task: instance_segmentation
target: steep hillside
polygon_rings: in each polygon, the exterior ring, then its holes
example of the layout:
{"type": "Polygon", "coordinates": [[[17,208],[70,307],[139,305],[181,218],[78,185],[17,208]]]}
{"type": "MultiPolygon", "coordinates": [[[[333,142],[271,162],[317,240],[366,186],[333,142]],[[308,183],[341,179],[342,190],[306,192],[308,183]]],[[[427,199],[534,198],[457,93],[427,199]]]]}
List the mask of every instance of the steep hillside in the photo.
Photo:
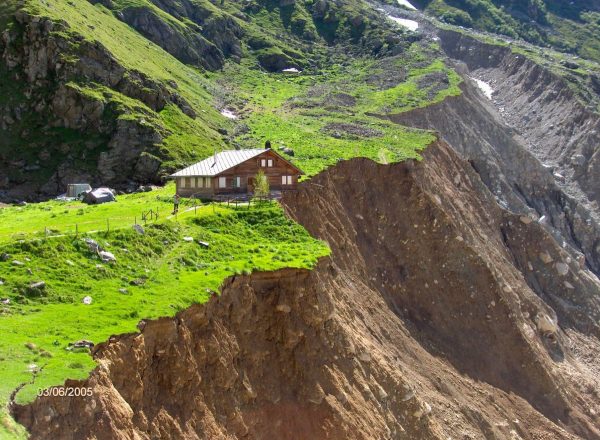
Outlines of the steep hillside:
{"type": "Polygon", "coordinates": [[[0,7],[0,55],[0,92],[6,98],[0,106],[0,126],[6,133],[0,142],[0,195],[4,200],[45,198],[62,193],[67,182],[84,181],[124,188],[147,182],[158,182],[178,165],[205,157],[225,145],[223,136],[232,129],[232,121],[220,114],[222,101],[228,91],[217,84],[209,71],[220,69],[228,62],[249,65],[257,76],[264,70],[273,72],[288,68],[317,68],[337,53],[340,60],[365,55],[378,57],[403,52],[412,41],[402,29],[382,19],[382,14],[362,2],[316,3],[214,3],[197,0],[181,2],[59,0],[55,1],[11,0],[0,7]]]}
{"type": "Polygon", "coordinates": [[[598,423],[598,327],[594,320],[600,311],[598,278],[577,264],[540,225],[500,209],[470,165],[441,143],[426,150],[423,161],[384,166],[362,159],[344,162],[321,173],[284,201],[287,211],[313,234],[330,242],[333,254],[312,272],[290,270],[231,278],[224,284],[222,296],[213,298],[206,306],[195,306],[170,319],[146,322],[140,333],[116,337],[94,350],[100,365],[88,380],[68,382],[70,386],[92,387],[93,397],[80,398],[41,397],[31,405],[14,407],[17,419],[31,430],[32,438],[191,438],[405,438],[440,439],[460,435],[472,438],[517,439],[539,438],[600,439],[598,423]]]}
{"type": "Polygon", "coordinates": [[[596,1],[527,0],[479,0],[475,1],[461,0],[416,0],[412,2],[429,13],[438,17],[444,22],[526,40],[534,44],[551,46],[561,51],[572,53],[591,60],[600,61],[600,2],[596,1]]]}

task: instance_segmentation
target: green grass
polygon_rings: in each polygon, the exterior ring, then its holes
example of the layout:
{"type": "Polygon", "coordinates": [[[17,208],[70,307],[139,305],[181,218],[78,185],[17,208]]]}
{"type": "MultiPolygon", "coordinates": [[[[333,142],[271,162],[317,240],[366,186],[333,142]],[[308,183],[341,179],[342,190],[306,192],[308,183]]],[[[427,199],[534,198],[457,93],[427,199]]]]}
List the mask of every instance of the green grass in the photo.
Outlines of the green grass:
{"type": "MultiPolygon", "coordinates": [[[[198,70],[182,63],[115,17],[113,12],[100,5],[92,5],[88,0],[74,0],[40,1],[26,0],[24,9],[32,15],[37,15],[68,23],[68,29],[56,34],[73,42],[72,53],[65,57],[73,57],[72,61],[76,59],[78,48],[82,43],[77,42],[76,36],[83,37],[85,41],[101,43],[125,69],[140,72],[155,81],[161,82],[184,98],[196,112],[197,118],[190,118],[174,106],[169,106],[157,114],[139,101],[127,97],[106,87],[82,81],[78,83],[71,82],[70,87],[77,88],[89,98],[102,100],[112,104],[113,113],[104,116],[109,117],[115,113],[119,117],[138,118],[143,117],[156,126],[166,128],[162,151],[165,155],[165,167],[171,169],[176,164],[210,155],[214,147],[223,147],[222,136],[216,131],[220,127],[227,126],[228,122],[217,110],[214,101],[214,85],[198,70]]],[[[17,135],[12,142],[16,148],[24,142],[17,135]]],[[[177,20],[162,11],[161,19],[177,20]]],[[[19,94],[18,89],[11,94],[19,94]]]]}
{"type": "Polygon", "coordinates": [[[78,232],[103,231],[107,229],[107,219],[110,228],[116,229],[131,225],[136,221],[141,222],[142,212],[146,212],[151,209],[159,212],[159,220],[166,219],[172,212],[172,202],[171,198],[175,191],[174,183],[170,183],[164,187],[151,192],[119,196],[116,202],[98,205],[88,205],[79,201],[68,202],[52,200],[47,202],[32,204],[22,207],[12,207],[0,209],[0,244],[9,242],[18,239],[45,236],[47,232],[51,235],[71,234],[75,232],[77,224],[78,232]]]}
{"type": "Polygon", "coordinates": [[[250,68],[229,65],[221,79],[237,98],[231,105],[241,108],[245,116],[240,122],[246,127],[234,139],[243,147],[257,147],[269,139],[275,148],[282,146],[291,147],[295,153],[291,159],[310,176],[343,159],[366,157],[378,161],[390,162],[419,157],[418,152],[435,140],[432,133],[400,126],[384,120],[386,115],[403,112],[428,105],[459,94],[460,76],[435,56],[439,48],[433,46],[424,48],[416,44],[402,56],[380,61],[369,59],[359,59],[346,66],[334,65],[325,70],[310,70],[298,75],[264,74],[250,68]],[[368,132],[364,136],[331,129],[341,124],[350,124],[368,132]],[[439,87],[439,81],[427,81],[432,74],[447,78],[447,84],[439,87]],[[336,97],[341,97],[349,102],[336,103],[336,97]],[[385,85],[378,83],[378,78],[383,78],[385,85]]]}
{"type": "MultiPolygon", "coordinates": [[[[236,274],[279,269],[284,267],[311,268],[319,258],[328,254],[328,246],[310,237],[303,228],[285,217],[281,208],[274,203],[259,207],[245,208],[206,207],[179,216],[178,221],[168,219],[146,226],[146,235],[140,235],[124,222],[121,229],[89,235],[118,258],[115,264],[103,264],[88,248],[81,237],[28,238],[0,245],[0,252],[10,253],[10,260],[0,263],[0,297],[11,299],[10,305],[2,306],[0,316],[0,374],[3,379],[0,389],[0,400],[7,401],[9,394],[19,385],[33,379],[28,367],[33,363],[41,369],[33,383],[24,387],[17,395],[18,402],[31,401],[38,389],[60,384],[67,378],[85,378],[95,364],[87,352],[77,353],[67,350],[68,343],[87,338],[97,343],[105,341],[110,335],[136,331],[135,326],[140,319],[170,316],[194,303],[201,303],[207,300],[211,292],[217,292],[225,277],[236,274]],[[27,287],[35,281],[46,281],[44,292],[33,292],[27,287]],[[94,299],[91,305],[82,304],[82,298],[89,295],[94,299]],[[205,241],[211,244],[207,250],[196,242],[205,241]],[[141,286],[131,285],[133,280],[144,280],[141,286]],[[191,243],[183,240],[186,235],[197,240],[191,243]],[[13,260],[23,261],[23,266],[12,265],[13,260]]],[[[116,202],[105,215],[115,216],[123,212],[116,202]]],[[[138,195],[127,197],[133,206],[139,200],[138,195]]],[[[15,208],[5,208],[0,211],[14,212],[15,208]]]]}

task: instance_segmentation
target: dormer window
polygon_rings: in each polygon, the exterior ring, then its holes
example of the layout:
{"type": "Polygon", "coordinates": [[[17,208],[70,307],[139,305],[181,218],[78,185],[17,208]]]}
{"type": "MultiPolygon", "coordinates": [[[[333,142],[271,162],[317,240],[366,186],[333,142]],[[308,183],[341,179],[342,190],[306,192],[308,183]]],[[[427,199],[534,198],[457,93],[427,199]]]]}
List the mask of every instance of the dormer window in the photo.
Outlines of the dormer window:
{"type": "Polygon", "coordinates": [[[273,159],[261,159],[261,167],[273,167],[273,159]]]}

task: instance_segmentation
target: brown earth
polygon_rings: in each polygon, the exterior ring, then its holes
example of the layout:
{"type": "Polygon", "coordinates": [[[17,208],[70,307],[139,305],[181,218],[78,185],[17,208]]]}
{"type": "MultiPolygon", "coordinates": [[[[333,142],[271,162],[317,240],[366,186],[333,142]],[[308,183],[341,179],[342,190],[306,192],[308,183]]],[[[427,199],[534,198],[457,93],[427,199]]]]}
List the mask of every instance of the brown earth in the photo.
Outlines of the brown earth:
{"type": "Polygon", "coordinates": [[[14,408],[14,416],[30,430],[32,439],[193,439],[197,438],[304,439],[600,439],[599,352],[600,281],[574,261],[539,224],[500,209],[472,167],[442,142],[426,150],[423,161],[381,166],[362,158],[340,163],[301,185],[300,190],[282,200],[287,212],[314,235],[329,241],[333,254],[312,271],[286,270],[231,278],[224,283],[222,294],[203,306],[193,306],[174,318],[141,323],[141,333],[115,337],[95,350],[99,366],[87,381],[67,384],[93,387],[92,398],[40,398],[28,406],[14,408]],[[544,316],[558,320],[558,328],[544,326],[544,316]]]}

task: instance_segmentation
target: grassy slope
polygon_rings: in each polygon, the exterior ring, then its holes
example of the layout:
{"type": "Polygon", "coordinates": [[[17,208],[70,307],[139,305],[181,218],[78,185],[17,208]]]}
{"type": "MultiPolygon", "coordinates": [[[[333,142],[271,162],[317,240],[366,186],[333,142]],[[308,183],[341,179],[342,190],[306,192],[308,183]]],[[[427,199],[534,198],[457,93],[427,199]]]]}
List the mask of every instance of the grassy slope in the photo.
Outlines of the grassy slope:
{"type": "MultiPolygon", "coordinates": [[[[173,133],[164,141],[164,148],[173,159],[173,167],[194,158],[203,157],[210,154],[215,146],[222,146],[222,139],[215,129],[228,125],[228,121],[220,115],[214,105],[213,97],[209,91],[213,86],[201,72],[183,64],[116,18],[113,13],[100,5],[93,5],[86,0],[59,0],[50,2],[26,0],[26,9],[32,14],[50,17],[55,20],[63,20],[69,24],[69,33],[80,35],[91,41],[98,41],[110,51],[120,64],[129,69],[139,71],[156,80],[164,82],[175,81],[178,87],[177,92],[190,103],[197,112],[197,119],[186,117],[176,106],[169,106],[157,115],[159,123],[173,133]]],[[[130,107],[130,117],[147,116],[147,112],[143,112],[135,108],[136,103],[127,102],[127,98],[113,92],[109,92],[115,100],[130,107]]],[[[82,85],[89,88],[94,86],[82,85]]]]}
{"type": "MultiPolygon", "coordinates": [[[[460,77],[432,54],[424,54],[421,46],[415,44],[405,55],[379,62],[367,59],[357,60],[345,66],[333,64],[328,70],[308,71],[299,75],[273,74],[269,75],[236,66],[228,66],[221,79],[234,92],[236,99],[229,104],[242,110],[242,123],[248,127],[235,138],[243,146],[260,145],[270,139],[275,147],[286,146],[294,149],[293,159],[310,177],[341,159],[356,157],[367,157],[380,162],[390,162],[419,157],[417,152],[432,142],[434,136],[429,132],[398,126],[375,116],[396,113],[438,102],[448,96],[459,94],[460,77]],[[346,135],[343,130],[337,136],[334,130],[326,130],[333,124],[349,124],[377,132],[376,136],[346,135]],[[438,90],[433,89],[437,83],[426,79],[433,74],[446,75],[448,84],[438,90]],[[382,77],[392,81],[386,86],[378,85],[374,77],[382,77]],[[335,104],[337,96],[345,97],[348,103],[335,104]]],[[[438,49],[433,47],[434,55],[438,49]]]]}
{"type": "MultiPolygon", "coordinates": [[[[117,203],[94,207],[71,203],[49,202],[35,205],[0,209],[0,251],[12,254],[8,262],[0,263],[0,297],[12,299],[0,316],[0,329],[6,336],[0,343],[0,375],[5,379],[0,389],[0,399],[6,400],[10,392],[33,377],[28,366],[44,367],[33,382],[16,395],[19,401],[31,400],[38,388],[62,383],[65,378],[84,378],[94,365],[88,354],[66,351],[67,343],[86,338],[100,343],[112,334],[133,331],[139,319],[170,315],[192,303],[207,300],[207,290],[216,290],[226,276],[255,269],[270,270],[285,267],[312,267],[318,257],[328,254],[327,246],[309,237],[303,228],[286,220],[277,206],[249,212],[201,207],[197,217],[191,212],[169,220],[171,186],[155,192],[121,197],[117,203]],[[90,234],[117,256],[117,264],[105,266],[87,250],[81,240],[68,237],[46,237],[42,231],[47,226],[55,236],[72,232],[76,223],[80,232],[103,230],[109,217],[112,233],[94,232],[90,234]],[[148,227],[146,236],[138,236],[129,226],[148,207],[160,211],[160,223],[148,227]],[[48,284],[42,297],[27,296],[27,285],[42,280],[48,284]],[[181,240],[186,234],[211,243],[209,250],[181,240]],[[94,297],[91,307],[80,303],[85,294],[94,297]],[[143,286],[131,286],[129,281],[146,278],[143,286]],[[24,267],[11,265],[13,258],[25,263],[24,267]]],[[[400,127],[376,117],[427,105],[458,93],[459,76],[440,61],[439,49],[415,43],[405,54],[388,60],[357,59],[349,61],[343,55],[332,61],[327,70],[308,70],[297,76],[267,74],[257,69],[252,57],[241,65],[229,64],[223,72],[203,74],[180,63],[116,19],[103,7],[90,5],[86,0],[43,2],[27,1],[32,12],[68,21],[71,31],[102,42],[126,68],[139,70],[156,80],[177,81],[179,93],[195,107],[200,117],[193,121],[171,105],[154,117],[173,133],[164,145],[180,163],[204,156],[222,141],[213,129],[220,126],[229,128],[232,142],[252,148],[268,139],[295,149],[294,161],[311,176],[340,159],[361,156],[387,162],[413,157],[433,139],[432,133],[400,127]],[[374,131],[377,136],[334,135],[327,125],[348,123],[374,131]],[[245,112],[240,121],[226,121],[215,108],[215,97],[245,112]],[[426,80],[433,73],[447,78],[447,86],[435,89],[436,81],[426,80]],[[350,96],[352,103],[340,105],[329,99],[338,95],[350,96]]],[[[149,109],[94,84],[72,84],[95,98],[115,100],[131,109],[129,117],[148,117],[149,109]]],[[[280,11],[274,8],[262,11],[256,22],[265,25],[273,22],[273,32],[285,35],[292,23],[281,23],[280,11]]],[[[0,437],[7,438],[12,421],[0,411],[0,437]]],[[[327,48],[316,44],[311,56],[324,58],[327,48]]]]}
{"type": "MultiPolygon", "coordinates": [[[[34,364],[41,369],[32,385],[28,385],[17,394],[17,401],[27,401],[34,396],[38,388],[61,384],[67,378],[84,378],[95,365],[87,353],[76,353],[66,350],[68,343],[83,339],[101,342],[113,334],[135,331],[135,326],[140,319],[169,316],[195,302],[204,302],[212,291],[217,291],[224,277],[238,273],[289,267],[311,268],[320,256],[327,255],[328,249],[324,244],[311,238],[303,228],[287,219],[279,206],[269,204],[262,207],[232,209],[207,206],[181,213],[177,220],[167,218],[146,227],[146,235],[139,235],[128,226],[119,230],[90,234],[104,247],[116,255],[116,264],[102,264],[96,255],[90,252],[82,238],[66,237],[30,238],[0,245],[0,253],[8,253],[11,259],[0,263],[0,298],[10,298],[11,302],[1,308],[0,331],[3,335],[0,345],[0,374],[3,379],[0,389],[0,399],[7,401],[9,393],[20,384],[33,379],[29,367],[34,364]],[[31,282],[46,281],[46,287],[42,295],[27,290],[31,282]],[[210,243],[209,249],[182,240],[185,235],[210,243]],[[93,296],[93,304],[88,306],[81,302],[85,295],[93,296]],[[142,286],[130,285],[131,280],[146,280],[142,286]],[[23,267],[12,264],[13,260],[22,261],[23,267]],[[27,343],[35,343],[35,348],[26,348],[27,343]]],[[[124,214],[124,206],[132,206],[137,210],[144,201],[147,207],[157,203],[155,193],[123,196],[119,202],[103,205],[103,215],[115,218],[124,214]]],[[[55,202],[47,202],[32,208],[45,214],[58,226],[71,222],[71,214],[55,202]]],[[[16,219],[12,225],[13,232],[20,231],[18,219],[30,217],[18,208],[2,208],[2,215],[16,219]]]]}

